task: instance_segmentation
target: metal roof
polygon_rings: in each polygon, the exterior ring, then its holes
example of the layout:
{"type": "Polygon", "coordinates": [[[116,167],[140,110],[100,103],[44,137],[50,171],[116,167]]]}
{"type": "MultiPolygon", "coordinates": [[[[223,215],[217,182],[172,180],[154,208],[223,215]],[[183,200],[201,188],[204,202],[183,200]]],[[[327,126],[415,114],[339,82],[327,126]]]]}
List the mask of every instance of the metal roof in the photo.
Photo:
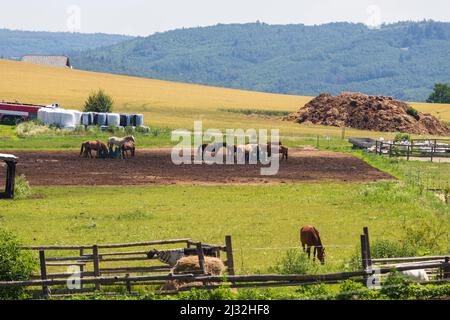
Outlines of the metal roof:
{"type": "Polygon", "coordinates": [[[0,161],[12,161],[17,162],[18,158],[16,156],[9,154],[1,154],[0,152],[0,161]]]}
{"type": "Polygon", "coordinates": [[[22,57],[21,61],[36,64],[52,66],[59,67],[66,67],[70,68],[71,67],[69,58],[65,56],[54,56],[34,55],[27,55],[22,57]]]}

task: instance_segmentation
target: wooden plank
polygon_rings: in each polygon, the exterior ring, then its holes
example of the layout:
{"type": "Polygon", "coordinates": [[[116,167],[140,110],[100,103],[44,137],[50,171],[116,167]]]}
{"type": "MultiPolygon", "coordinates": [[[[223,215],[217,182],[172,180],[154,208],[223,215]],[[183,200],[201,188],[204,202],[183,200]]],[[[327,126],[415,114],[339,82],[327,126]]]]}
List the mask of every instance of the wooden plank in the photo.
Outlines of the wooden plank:
{"type": "MultiPolygon", "coordinates": [[[[99,260],[103,262],[110,262],[127,261],[135,261],[152,260],[147,257],[148,256],[142,257],[132,257],[114,258],[110,258],[104,259],[102,253],[99,257],[99,260]]],[[[151,258],[154,260],[155,260],[155,258],[151,258]]]]}
{"type": "Polygon", "coordinates": [[[171,270],[171,266],[153,266],[151,267],[129,267],[109,268],[101,268],[101,273],[104,274],[108,274],[127,273],[134,273],[155,272],[168,272],[171,270]]]}
{"type": "Polygon", "coordinates": [[[384,258],[372,259],[372,262],[375,263],[396,262],[394,261],[402,262],[417,261],[438,260],[442,260],[444,261],[446,256],[423,256],[421,257],[409,257],[389,258],[384,258]]]}
{"type": "MultiPolygon", "coordinates": [[[[344,280],[357,277],[361,277],[366,275],[366,271],[358,271],[354,272],[347,272],[328,274],[284,275],[249,275],[229,276],[225,278],[221,276],[193,276],[192,274],[184,275],[156,275],[121,277],[108,277],[86,278],[82,280],[85,284],[94,284],[98,283],[105,284],[111,284],[120,282],[124,282],[128,280],[134,282],[152,281],[179,280],[187,282],[258,282],[281,281],[293,281],[302,282],[321,281],[344,280]]],[[[66,283],[66,279],[59,279],[51,280],[47,280],[0,282],[0,287],[20,287],[50,285],[61,285],[66,283]]],[[[450,263],[434,263],[424,266],[409,266],[394,268],[399,271],[415,270],[419,269],[436,268],[450,267],[450,263]]],[[[380,268],[380,274],[390,273],[393,268],[380,268]]]]}
{"type": "MultiPolygon", "coordinates": [[[[190,238],[180,239],[163,240],[142,242],[130,243],[114,244],[110,244],[98,245],[98,249],[118,248],[137,247],[153,245],[173,244],[180,243],[186,243],[190,238]]],[[[88,249],[92,248],[92,245],[51,245],[47,246],[24,246],[20,249],[29,250],[73,250],[88,249]]]]}
{"type": "Polygon", "coordinates": [[[86,262],[46,262],[46,265],[49,266],[56,266],[54,267],[61,266],[84,266],[88,263],[86,262]]]}
{"type": "Polygon", "coordinates": [[[234,260],[232,243],[232,239],[231,235],[227,235],[225,238],[226,247],[227,259],[226,263],[229,276],[230,275],[235,275],[234,260]]]}

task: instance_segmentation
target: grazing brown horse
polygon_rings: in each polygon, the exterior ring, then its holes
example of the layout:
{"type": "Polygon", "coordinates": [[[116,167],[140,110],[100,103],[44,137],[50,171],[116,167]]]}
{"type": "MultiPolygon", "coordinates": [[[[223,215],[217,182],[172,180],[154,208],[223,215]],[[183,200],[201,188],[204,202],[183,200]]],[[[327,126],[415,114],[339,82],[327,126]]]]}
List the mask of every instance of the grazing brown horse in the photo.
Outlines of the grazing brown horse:
{"type": "Polygon", "coordinates": [[[130,153],[130,157],[135,157],[135,152],[136,148],[134,143],[131,141],[126,141],[122,146],[122,152],[123,158],[127,158],[126,157],[128,154],[128,150],[130,153]]]}
{"type": "Polygon", "coordinates": [[[100,141],[96,140],[97,141],[87,141],[81,144],[80,158],[82,156],[86,158],[91,157],[89,158],[94,158],[92,154],[93,149],[97,154],[97,159],[99,156],[101,151],[108,153],[108,149],[107,145],[100,141]]]}
{"type": "Polygon", "coordinates": [[[307,252],[309,259],[311,252],[311,247],[314,246],[313,258],[314,262],[316,258],[316,253],[319,260],[323,265],[325,262],[325,249],[322,244],[319,232],[314,226],[303,226],[300,231],[300,238],[304,252],[307,252]]]}
{"type": "MultiPolygon", "coordinates": [[[[288,158],[288,148],[282,145],[281,141],[277,144],[270,142],[267,143],[267,148],[266,155],[269,157],[271,157],[272,153],[272,146],[274,147],[275,151],[278,155],[281,155],[281,161],[285,160],[286,162],[288,158]]],[[[264,150],[263,148],[260,150],[264,150]]]]}

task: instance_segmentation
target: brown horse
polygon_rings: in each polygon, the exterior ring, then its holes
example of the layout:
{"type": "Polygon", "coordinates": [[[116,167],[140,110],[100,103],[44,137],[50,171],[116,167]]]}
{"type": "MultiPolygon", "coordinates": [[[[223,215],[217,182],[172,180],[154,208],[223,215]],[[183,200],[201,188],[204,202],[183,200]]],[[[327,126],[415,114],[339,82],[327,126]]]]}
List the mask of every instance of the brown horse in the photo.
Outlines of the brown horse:
{"type": "Polygon", "coordinates": [[[314,226],[303,226],[300,231],[300,238],[304,252],[307,252],[309,259],[311,252],[311,247],[314,246],[313,258],[314,262],[316,258],[316,253],[319,260],[323,265],[325,262],[325,249],[322,244],[319,232],[314,226]]]}
{"type": "Polygon", "coordinates": [[[206,143],[199,146],[197,151],[199,156],[203,160],[204,160],[205,152],[208,152],[212,154],[215,154],[220,151],[219,150],[223,148],[227,148],[227,144],[225,143],[215,143],[209,144],[211,143],[206,143]]]}
{"type": "Polygon", "coordinates": [[[279,152],[281,155],[281,161],[285,160],[286,162],[288,159],[288,148],[282,145],[280,145],[279,148],[279,152]]]}
{"type": "MultiPolygon", "coordinates": [[[[269,157],[271,157],[272,153],[272,145],[273,145],[276,153],[278,153],[278,155],[281,155],[281,161],[285,160],[286,162],[288,158],[288,148],[282,145],[282,143],[281,141],[277,144],[270,142],[267,143],[267,148],[266,155],[269,157]],[[277,149],[278,147],[278,151],[277,149]]],[[[264,150],[262,147],[261,150],[264,150]]]]}
{"type": "Polygon", "coordinates": [[[130,157],[135,157],[135,152],[136,148],[134,143],[131,141],[126,141],[122,146],[122,152],[123,158],[127,158],[126,157],[128,154],[128,150],[130,153],[130,157]]]}
{"type": "Polygon", "coordinates": [[[108,153],[108,146],[100,141],[96,140],[97,141],[87,141],[81,144],[80,158],[82,156],[86,158],[91,157],[89,158],[94,158],[92,154],[92,151],[96,151],[97,155],[97,159],[99,156],[101,151],[108,153]]]}

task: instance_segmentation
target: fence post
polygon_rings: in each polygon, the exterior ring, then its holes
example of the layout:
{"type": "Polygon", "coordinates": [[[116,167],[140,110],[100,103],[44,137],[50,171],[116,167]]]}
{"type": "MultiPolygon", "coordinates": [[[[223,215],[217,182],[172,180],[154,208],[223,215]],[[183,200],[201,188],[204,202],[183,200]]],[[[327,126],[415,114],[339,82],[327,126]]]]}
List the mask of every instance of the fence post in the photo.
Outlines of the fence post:
{"type": "MultiPolygon", "coordinates": [[[[94,273],[94,277],[98,278],[99,277],[100,277],[99,257],[98,250],[98,245],[94,245],[92,249],[93,253],[93,257],[94,273]]],[[[101,288],[100,283],[96,281],[95,286],[95,288],[98,292],[101,288]]]]}
{"type": "Polygon", "coordinates": [[[231,235],[227,235],[225,238],[226,247],[227,259],[227,267],[229,275],[235,275],[234,265],[234,261],[232,243],[232,239],[231,235]]]}
{"type": "Polygon", "coordinates": [[[203,243],[199,242],[197,244],[197,251],[199,262],[199,266],[202,273],[202,274],[206,274],[205,265],[205,259],[202,244],[203,243]]]}
{"type": "MultiPolygon", "coordinates": [[[[367,252],[366,243],[367,245],[366,238],[366,237],[363,233],[361,236],[360,234],[361,248],[361,258],[362,268],[364,272],[367,272],[367,252]]],[[[366,282],[367,284],[368,275],[367,277],[367,273],[364,277],[365,284],[366,282]]]]}
{"type": "Polygon", "coordinates": [[[366,263],[367,267],[371,267],[372,265],[371,252],[370,248],[369,233],[368,227],[364,227],[363,230],[365,238],[366,244],[366,256],[367,260],[366,263]]]}
{"type": "MultiPolygon", "coordinates": [[[[83,278],[84,266],[82,265],[80,265],[80,289],[84,288],[83,287],[83,283],[82,280],[83,278]]],[[[84,255],[84,248],[80,248],[80,257],[81,259],[84,255]]]]}
{"type": "Polygon", "coordinates": [[[132,292],[131,281],[129,280],[130,274],[126,274],[125,278],[126,277],[127,278],[126,281],[126,289],[128,293],[131,293],[132,292]]]}
{"type": "MultiPolygon", "coordinates": [[[[450,266],[446,266],[442,269],[444,269],[443,276],[444,279],[450,279],[450,266]]],[[[446,262],[444,263],[449,263],[450,258],[448,257],[450,256],[446,256],[444,261],[446,262]]]]}
{"type": "MultiPolygon", "coordinates": [[[[44,250],[40,250],[39,252],[40,266],[41,280],[45,281],[47,278],[46,263],[45,252],[44,250]]],[[[42,289],[43,295],[46,299],[49,296],[50,292],[47,285],[42,285],[42,289]]]]}

